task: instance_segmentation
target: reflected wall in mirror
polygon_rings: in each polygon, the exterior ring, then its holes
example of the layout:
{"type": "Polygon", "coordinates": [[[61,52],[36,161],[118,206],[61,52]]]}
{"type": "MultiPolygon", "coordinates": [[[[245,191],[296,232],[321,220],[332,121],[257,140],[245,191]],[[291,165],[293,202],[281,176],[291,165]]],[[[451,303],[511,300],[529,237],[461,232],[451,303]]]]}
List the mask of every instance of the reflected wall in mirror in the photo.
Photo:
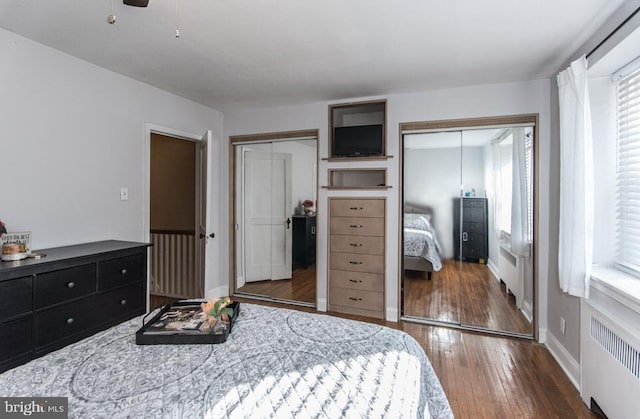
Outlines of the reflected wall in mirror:
{"type": "Polygon", "coordinates": [[[285,139],[281,140],[232,142],[233,165],[234,261],[234,292],[240,295],[301,303],[312,306],[316,305],[316,215],[317,171],[317,139],[285,139]]]}
{"type": "Polygon", "coordinates": [[[534,144],[535,124],[421,132],[404,132],[403,137],[403,287],[403,317],[448,323],[459,326],[524,336],[533,336],[534,302],[534,199],[534,144]]]}

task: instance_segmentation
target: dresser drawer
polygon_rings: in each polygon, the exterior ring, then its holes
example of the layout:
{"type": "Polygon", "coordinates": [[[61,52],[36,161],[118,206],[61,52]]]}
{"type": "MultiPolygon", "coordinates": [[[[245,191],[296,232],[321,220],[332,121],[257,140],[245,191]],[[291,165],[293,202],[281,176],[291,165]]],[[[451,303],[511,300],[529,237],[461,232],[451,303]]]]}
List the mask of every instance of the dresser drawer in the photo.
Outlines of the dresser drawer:
{"type": "Polygon", "coordinates": [[[9,318],[32,311],[33,276],[28,276],[0,282],[0,322],[5,319],[9,318]]]}
{"type": "Polygon", "coordinates": [[[29,317],[19,320],[2,324],[0,324],[0,364],[12,358],[22,355],[30,353],[32,346],[32,318],[30,315],[29,317]]]}
{"type": "Polygon", "coordinates": [[[59,340],[68,338],[94,326],[96,315],[101,309],[96,303],[96,298],[92,295],[81,300],[64,304],[53,308],[41,311],[36,314],[37,347],[41,347],[59,340]]]}
{"type": "Polygon", "coordinates": [[[382,256],[361,254],[348,253],[330,252],[330,268],[332,269],[352,271],[376,273],[384,273],[384,260],[382,256]]]}
{"type": "Polygon", "coordinates": [[[484,208],[480,207],[471,207],[467,208],[466,205],[463,210],[463,218],[465,221],[483,223],[484,221],[484,208]]]}
{"type": "Polygon", "coordinates": [[[384,306],[383,293],[334,287],[330,290],[329,300],[330,304],[334,305],[350,307],[375,311],[382,311],[384,306]]]}
{"type": "Polygon", "coordinates": [[[484,234],[485,229],[483,223],[473,222],[463,222],[463,232],[484,234]]]}
{"type": "Polygon", "coordinates": [[[330,287],[348,288],[356,290],[363,290],[368,291],[383,292],[384,288],[384,276],[381,274],[361,272],[336,270],[332,269],[330,272],[330,287]]]}
{"type": "Polygon", "coordinates": [[[144,276],[145,268],[143,255],[134,255],[101,262],[98,265],[98,288],[100,291],[105,290],[135,282],[145,280],[144,276]]]}
{"type": "Polygon", "coordinates": [[[479,208],[484,208],[485,204],[485,199],[472,199],[467,198],[463,199],[463,207],[466,211],[467,208],[474,208],[472,207],[479,208]]]}
{"type": "Polygon", "coordinates": [[[344,217],[331,217],[330,224],[330,233],[333,234],[371,236],[384,236],[385,228],[384,218],[366,218],[344,217]]]}
{"type": "Polygon", "coordinates": [[[36,280],[37,286],[36,305],[37,309],[93,293],[96,289],[96,271],[95,264],[89,264],[37,275],[36,280]]]}
{"type": "Polygon", "coordinates": [[[330,216],[351,217],[384,217],[385,211],[385,201],[382,199],[330,199],[330,216]]]}
{"type": "Polygon", "coordinates": [[[98,298],[100,310],[97,321],[99,323],[122,317],[124,315],[133,311],[143,312],[144,300],[143,285],[141,282],[101,294],[98,298]]]}
{"type": "Polygon", "coordinates": [[[384,237],[370,236],[342,235],[331,235],[330,244],[330,250],[334,252],[344,252],[368,254],[379,255],[384,255],[384,237]]]}

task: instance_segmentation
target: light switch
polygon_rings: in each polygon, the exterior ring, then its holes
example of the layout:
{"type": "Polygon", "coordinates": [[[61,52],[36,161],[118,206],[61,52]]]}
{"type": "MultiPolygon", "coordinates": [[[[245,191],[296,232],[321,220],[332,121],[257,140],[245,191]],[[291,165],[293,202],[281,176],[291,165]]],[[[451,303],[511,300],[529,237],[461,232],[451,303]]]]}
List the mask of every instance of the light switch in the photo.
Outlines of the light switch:
{"type": "Polygon", "coordinates": [[[126,187],[121,187],[120,190],[120,199],[121,201],[125,201],[128,200],[128,188],[126,187]]]}

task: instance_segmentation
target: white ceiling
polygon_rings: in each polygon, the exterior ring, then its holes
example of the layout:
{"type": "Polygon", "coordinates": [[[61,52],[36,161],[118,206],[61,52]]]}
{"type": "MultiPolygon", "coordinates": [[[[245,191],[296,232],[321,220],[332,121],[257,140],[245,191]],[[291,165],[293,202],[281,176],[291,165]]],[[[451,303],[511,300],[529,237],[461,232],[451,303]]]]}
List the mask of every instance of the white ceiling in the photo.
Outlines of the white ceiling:
{"type": "Polygon", "coordinates": [[[220,110],[302,103],[490,83],[548,78],[624,0],[446,0],[179,0],[180,39],[174,37],[175,0],[150,0],[149,8],[132,8],[114,0],[117,24],[108,25],[109,0],[1,0],[0,5],[0,27],[4,28],[87,61],[220,110]]]}

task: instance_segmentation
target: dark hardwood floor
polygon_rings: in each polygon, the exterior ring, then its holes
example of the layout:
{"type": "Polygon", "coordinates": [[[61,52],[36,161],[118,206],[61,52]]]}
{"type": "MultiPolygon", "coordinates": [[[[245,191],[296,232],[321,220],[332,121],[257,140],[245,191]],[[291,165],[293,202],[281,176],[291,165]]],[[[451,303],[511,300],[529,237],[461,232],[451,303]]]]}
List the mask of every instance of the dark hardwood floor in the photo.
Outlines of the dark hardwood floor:
{"type": "MultiPolygon", "coordinates": [[[[526,340],[491,336],[445,328],[405,322],[394,323],[358,316],[329,312],[330,315],[379,324],[405,331],[419,342],[428,356],[440,380],[456,418],[596,418],[581,400],[578,392],[545,347],[534,342],[526,340]]],[[[313,312],[314,309],[236,298],[236,300],[254,304],[261,304],[313,312]]]]}
{"type": "Polygon", "coordinates": [[[443,260],[443,269],[432,273],[432,280],[427,280],[424,272],[405,271],[404,288],[404,314],[408,316],[432,319],[451,323],[475,326],[496,330],[520,333],[532,333],[532,326],[516,307],[514,297],[507,294],[504,287],[494,277],[486,265],[482,264],[449,260],[443,260]]]}
{"type": "Polygon", "coordinates": [[[162,296],[151,294],[150,297],[150,304],[149,311],[151,311],[157,308],[165,305],[179,300],[179,298],[162,296]]]}
{"type": "Polygon", "coordinates": [[[278,299],[316,304],[316,266],[313,264],[304,269],[297,269],[293,270],[291,279],[283,279],[283,280],[248,282],[237,290],[239,292],[264,296],[278,299]]]}

